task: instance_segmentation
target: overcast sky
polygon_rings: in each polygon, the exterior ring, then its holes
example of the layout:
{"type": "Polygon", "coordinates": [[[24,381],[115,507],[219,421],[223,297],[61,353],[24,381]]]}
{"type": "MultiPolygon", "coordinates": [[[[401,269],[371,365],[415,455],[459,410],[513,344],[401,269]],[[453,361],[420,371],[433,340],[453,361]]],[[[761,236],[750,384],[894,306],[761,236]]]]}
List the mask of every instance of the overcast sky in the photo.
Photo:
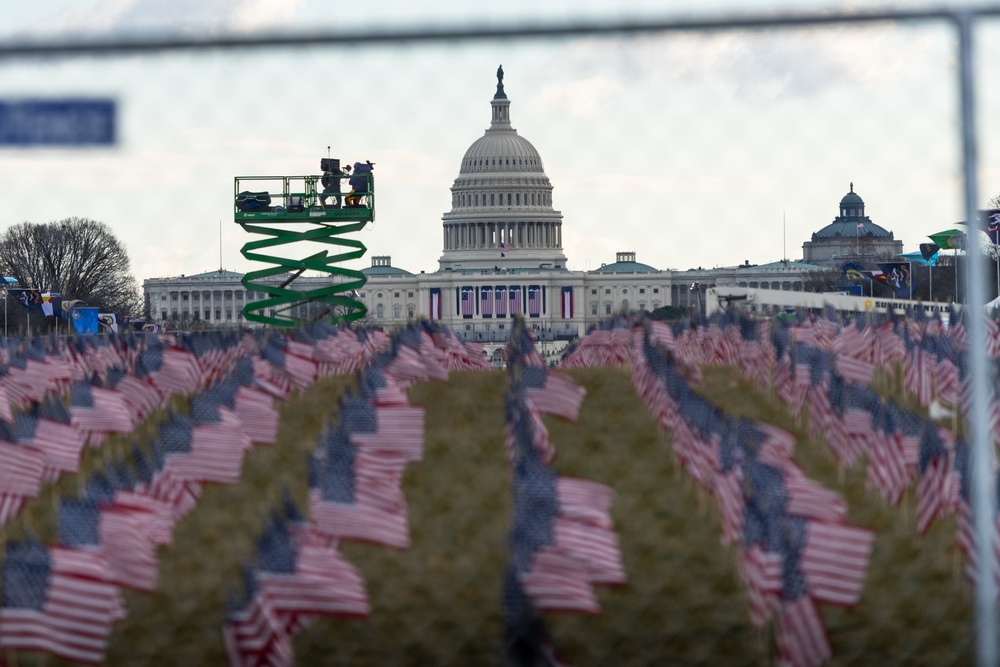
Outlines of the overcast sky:
{"type": "MultiPolygon", "coordinates": [[[[0,227],[80,216],[105,221],[127,245],[137,280],[224,268],[243,271],[253,268],[238,252],[249,237],[231,220],[234,175],[317,173],[321,156],[376,163],[377,221],[359,234],[369,253],[357,266],[368,266],[371,255],[392,255],[393,264],[414,272],[436,270],[442,242],[441,222],[463,154],[488,126],[497,65],[503,64],[512,125],[537,148],[554,187],[553,205],[564,214],[564,247],[571,269],[594,269],[626,249],[657,268],[685,269],[802,258],[802,243],[838,215],[837,203],[853,183],[873,222],[895,233],[908,251],[962,219],[954,35],[945,25],[877,25],[756,32],[466,42],[365,47],[226,51],[61,60],[0,61],[0,98],[91,96],[117,99],[121,125],[118,146],[99,150],[0,150],[0,227]]],[[[7,39],[176,32],[198,35],[281,30],[358,30],[441,25],[499,25],[666,17],[659,2],[635,0],[479,3],[386,1],[346,5],[314,0],[37,0],[6,9],[0,35],[7,39]]],[[[1000,192],[1000,143],[996,86],[978,86],[982,201],[1000,192]]],[[[672,10],[680,16],[841,7],[840,3],[710,1],[672,10]]],[[[1000,78],[1000,31],[995,21],[977,32],[977,77],[982,82],[1000,78]]]]}

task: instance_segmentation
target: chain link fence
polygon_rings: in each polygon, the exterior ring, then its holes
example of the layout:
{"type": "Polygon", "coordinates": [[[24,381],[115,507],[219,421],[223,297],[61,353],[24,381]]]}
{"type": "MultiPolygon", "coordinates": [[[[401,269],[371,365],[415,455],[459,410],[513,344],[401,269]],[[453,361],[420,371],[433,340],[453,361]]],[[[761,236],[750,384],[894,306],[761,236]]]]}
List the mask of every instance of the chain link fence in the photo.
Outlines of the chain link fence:
{"type": "MultiPolygon", "coordinates": [[[[568,270],[593,272],[626,250],[688,290],[687,272],[805,260],[853,191],[863,199],[863,214],[908,252],[1000,195],[1000,132],[993,111],[999,107],[1000,7],[965,10],[838,11],[682,19],[605,20],[533,25],[338,31],[276,32],[176,36],[18,39],[0,45],[3,96],[14,100],[97,99],[115,102],[115,142],[101,148],[0,146],[4,225],[79,217],[104,221],[128,247],[137,281],[226,269],[243,273],[255,268],[238,254],[247,236],[231,219],[234,176],[316,173],[321,157],[374,162],[379,192],[377,219],[358,236],[370,251],[413,273],[434,272],[442,250],[441,215],[452,208],[451,188],[467,148],[489,127],[497,64],[502,64],[512,124],[540,152],[562,223],[568,270]]],[[[549,617],[553,640],[571,664],[775,664],[779,659],[770,634],[753,629],[734,550],[721,544],[717,509],[679,472],[668,442],[620,372],[614,370],[573,375],[589,392],[578,423],[549,423],[560,473],[599,480],[617,492],[612,517],[619,533],[627,584],[599,592],[600,614],[549,617]]],[[[372,604],[371,619],[316,624],[295,641],[299,664],[500,664],[500,583],[510,508],[503,459],[503,374],[492,372],[416,388],[413,402],[427,405],[426,459],[404,478],[414,548],[400,553],[347,544],[343,552],[363,571],[372,604]]],[[[852,520],[876,530],[875,554],[862,601],[856,610],[823,610],[838,664],[996,664],[996,650],[974,626],[991,612],[970,587],[947,520],[923,537],[915,536],[915,499],[887,507],[854,472],[844,475],[801,426],[775,414],[774,400],[733,376],[716,377],[717,405],[740,406],[795,433],[809,471],[848,499],[852,520]]],[[[183,647],[219,629],[191,627],[180,597],[129,595],[129,619],[113,637],[107,660],[116,664],[205,664],[183,647]]],[[[1000,279],[987,264],[967,274],[983,291],[959,289],[958,251],[943,250],[937,267],[913,274],[934,281],[930,298],[980,303],[997,295],[1000,279]]],[[[186,553],[174,553],[172,581],[198,580],[200,540],[225,540],[227,512],[240,512],[231,499],[216,499],[217,514],[179,537],[186,553]]],[[[282,443],[318,437],[319,423],[292,410],[282,443]]],[[[319,415],[334,394],[302,398],[304,415],[319,415]]],[[[34,656],[6,654],[8,664],[32,664],[34,656]]],[[[219,581],[208,595],[184,588],[193,601],[219,594],[219,581]]],[[[272,499],[280,485],[256,480],[272,499]]]]}

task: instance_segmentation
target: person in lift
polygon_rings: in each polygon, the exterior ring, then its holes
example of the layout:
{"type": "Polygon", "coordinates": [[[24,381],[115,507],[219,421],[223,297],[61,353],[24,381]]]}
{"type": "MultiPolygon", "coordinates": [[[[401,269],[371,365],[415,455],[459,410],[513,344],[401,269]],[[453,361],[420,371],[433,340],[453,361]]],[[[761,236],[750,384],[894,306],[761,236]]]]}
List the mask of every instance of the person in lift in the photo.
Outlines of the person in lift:
{"type": "Polygon", "coordinates": [[[365,194],[370,191],[370,177],[373,165],[369,160],[365,163],[355,162],[353,172],[349,180],[351,191],[346,197],[347,207],[359,207],[365,194]]]}

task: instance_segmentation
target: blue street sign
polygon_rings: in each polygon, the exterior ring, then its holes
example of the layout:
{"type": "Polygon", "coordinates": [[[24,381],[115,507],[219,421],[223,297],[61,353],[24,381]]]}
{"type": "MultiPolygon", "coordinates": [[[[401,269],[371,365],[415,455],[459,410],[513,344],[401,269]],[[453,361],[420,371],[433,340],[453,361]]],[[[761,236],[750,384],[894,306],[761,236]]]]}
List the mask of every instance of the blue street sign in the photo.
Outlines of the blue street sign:
{"type": "Polygon", "coordinates": [[[0,146],[19,147],[53,147],[110,146],[116,142],[116,103],[112,100],[87,99],[27,100],[0,101],[0,146]]]}

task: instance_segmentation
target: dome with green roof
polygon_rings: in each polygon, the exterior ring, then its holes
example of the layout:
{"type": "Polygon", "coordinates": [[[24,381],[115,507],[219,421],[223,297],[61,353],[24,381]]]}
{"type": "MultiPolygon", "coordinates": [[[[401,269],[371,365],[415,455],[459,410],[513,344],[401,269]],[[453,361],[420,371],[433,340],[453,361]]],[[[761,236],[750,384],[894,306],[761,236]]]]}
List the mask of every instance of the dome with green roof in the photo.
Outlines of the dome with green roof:
{"type": "Polygon", "coordinates": [[[591,271],[591,273],[655,273],[660,271],[649,265],[637,262],[635,252],[617,252],[615,263],[603,265],[599,268],[591,271]]]}
{"type": "Polygon", "coordinates": [[[867,257],[890,256],[902,253],[902,242],[895,239],[892,232],[874,223],[865,213],[865,201],[855,192],[851,181],[849,192],[842,197],[839,206],[839,216],[830,223],[813,233],[811,239],[803,244],[803,261],[810,264],[818,264],[838,266],[848,259],[854,261],[867,257]]]}
{"type": "Polygon", "coordinates": [[[865,214],[865,205],[863,199],[853,191],[853,181],[850,185],[850,191],[842,199],[839,206],[840,214],[835,220],[812,235],[813,241],[829,238],[847,238],[854,239],[859,236],[870,236],[882,238],[893,238],[893,233],[874,223],[865,214]]]}
{"type": "Polygon", "coordinates": [[[372,266],[361,270],[361,273],[367,276],[405,276],[414,275],[410,272],[405,270],[391,265],[391,256],[384,255],[382,256],[372,256],[372,266]]]}

